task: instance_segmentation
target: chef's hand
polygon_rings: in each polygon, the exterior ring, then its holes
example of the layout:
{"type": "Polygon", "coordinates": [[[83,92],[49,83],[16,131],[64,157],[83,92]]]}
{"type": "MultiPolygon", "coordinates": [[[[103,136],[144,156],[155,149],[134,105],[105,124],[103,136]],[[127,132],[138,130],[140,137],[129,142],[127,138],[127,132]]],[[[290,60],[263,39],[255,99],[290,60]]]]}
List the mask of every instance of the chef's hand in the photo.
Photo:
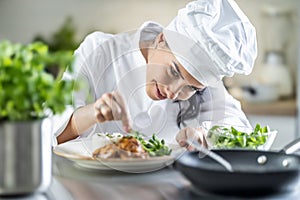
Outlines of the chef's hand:
{"type": "Polygon", "coordinates": [[[192,140],[197,141],[202,145],[207,148],[208,146],[208,144],[206,140],[206,133],[204,129],[200,127],[198,128],[194,128],[186,127],[178,132],[176,136],[176,140],[181,147],[185,147],[190,151],[194,151],[195,149],[194,147],[190,145],[186,142],[188,138],[192,140]]]}
{"type": "Polygon", "coordinates": [[[128,114],[127,108],[123,99],[120,93],[116,91],[115,91],[111,93],[106,93],[101,96],[94,104],[94,113],[97,122],[101,123],[106,121],[110,121],[121,120],[123,125],[123,128],[125,132],[130,132],[131,130],[131,122],[130,118],[128,114]]]}

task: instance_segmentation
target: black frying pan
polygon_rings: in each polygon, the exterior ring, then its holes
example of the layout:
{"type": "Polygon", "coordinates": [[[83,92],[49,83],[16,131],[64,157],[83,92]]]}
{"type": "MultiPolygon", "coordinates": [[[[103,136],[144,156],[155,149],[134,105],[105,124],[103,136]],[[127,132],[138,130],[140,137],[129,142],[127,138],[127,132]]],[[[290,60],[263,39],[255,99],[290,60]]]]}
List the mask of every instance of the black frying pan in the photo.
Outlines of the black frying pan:
{"type": "Polygon", "coordinates": [[[214,160],[207,156],[200,159],[197,151],[193,152],[187,152],[180,157],[175,163],[175,168],[183,173],[191,182],[196,189],[207,192],[220,194],[239,195],[250,195],[267,194],[292,191],[299,184],[300,170],[300,156],[295,154],[287,154],[297,151],[300,145],[300,138],[285,146],[282,151],[278,152],[272,151],[242,150],[233,149],[231,150],[212,150],[216,153],[224,158],[231,163],[234,171],[230,172],[214,160]]]}

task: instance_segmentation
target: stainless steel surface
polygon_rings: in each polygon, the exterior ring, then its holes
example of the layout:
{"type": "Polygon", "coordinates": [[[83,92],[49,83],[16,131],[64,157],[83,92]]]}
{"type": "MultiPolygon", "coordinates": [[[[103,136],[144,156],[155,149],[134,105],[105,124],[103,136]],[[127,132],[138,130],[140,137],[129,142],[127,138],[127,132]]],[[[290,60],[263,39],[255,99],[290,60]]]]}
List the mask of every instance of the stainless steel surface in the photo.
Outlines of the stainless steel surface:
{"type": "MultiPolygon", "coordinates": [[[[148,200],[200,200],[205,199],[218,200],[244,200],[248,199],[257,200],[269,200],[273,199],[280,200],[298,200],[300,195],[300,185],[296,188],[294,192],[269,196],[253,196],[249,198],[245,197],[227,196],[222,196],[213,194],[209,194],[199,190],[195,190],[191,184],[181,173],[170,166],[158,171],[147,173],[135,174],[113,171],[89,170],[75,166],[74,163],[62,157],[53,154],[53,160],[52,164],[53,168],[53,176],[50,187],[44,192],[39,192],[29,195],[20,195],[12,197],[6,197],[0,196],[0,200],[86,200],[93,200],[97,199],[102,200],[141,200],[139,199],[148,200]]],[[[255,191],[252,192],[255,195],[255,191]]]]}
{"type": "MultiPolygon", "coordinates": [[[[231,165],[227,160],[215,153],[207,149],[195,141],[191,140],[192,139],[187,139],[187,142],[191,145],[195,147],[195,148],[206,156],[208,156],[220,164],[227,170],[230,172],[233,172],[233,169],[231,165]]],[[[199,159],[201,159],[200,157],[199,159]]]]}
{"type": "MultiPolygon", "coordinates": [[[[269,200],[273,199],[280,200],[298,200],[300,195],[300,186],[293,191],[295,192],[278,194],[276,195],[244,197],[232,196],[224,196],[206,193],[195,189],[191,184],[181,173],[170,166],[166,168],[154,172],[137,174],[125,173],[114,171],[109,172],[97,170],[89,170],[77,167],[70,161],[64,158],[54,155],[53,164],[54,181],[50,189],[47,193],[48,197],[53,197],[48,199],[79,200],[93,200],[97,199],[106,200],[141,200],[139,199],[148,200],[197,200],[206,199],[215,200],[244,200],[248,199],[255,200],[269,200]]],[[[255,191],[253,191],[253,195],[255,195],[255,191]]]]}
{"type": "Polygon", "coordinates": [[[39,192],[46,191],[51,182],[52,172],[52,158],[51,141],[50,126],[47,125],[48,121],[46,120],[41,121],[23,122],[5,122],[0,124],[0,195],[6,195],[29,194],[35,192],[39,192]]]}
{"type": "MultiPolygon", "coordinates": [[[[195,189],[185,177],[171,167],[166,168],[155,172],[138,174],[133,174],[118,172],[113,172],[93,171],[76,167],[72,162],[64,158],[54,155],[53,160],[53,171],[54,175],[49,189],[43,193],[36,193],[29,196],[18,196],[11,198],[0,197],[0,200],[78,200],[112,200],[110,199],[119,200],[149,200],[208,200],[206,199],[215,200],[250,200],[269,200],[273,199],[280,200],[298,200],[300,195],[300,187],[296,188],[294,192],[268,196],[253,196],[249,198],[245,197],[227,196],[221,196],[213,194],[209,194],[195,189]]],[[[252,194],[256,194],[254,190],[252,194]]]]}
{"type": "MultiPolygon", "coordinates": [[[[299,79],[300,75],[300,39],[298,39],[297,46],[297,66],[296,71],[297,75],[296,88],[297,92],[296,90],[297,107],[297,118],[296,125],[295,138],[296,138],[300,137],[300,83],[299,79]]],[[[300,32],[300,15],[299,13],[298,16],[298,23],[297,30],[299,34],[300,32]]],[[[297,11],[300,13],[300,7],[298,7],[297,11]]]]}
{"type": "Polygon", "coordinates": [[[141,200],[139,199],[148,200],[162,200],[166,199],[175,200],[179,197],[181,190],[186,188],[191,184],[180,173],[172,168],[172,165],[161,170],[145,173],[129,173],[118,171],[110,171],[92,170],[79,167],[72,162],[64,158],[54,155],[53,171],[55,179],[64,186],[67,191],[72,194],[72,197],[76,200],[90,200],[99,199],[108,200],[112,199],[117,200],[141,200]]]}

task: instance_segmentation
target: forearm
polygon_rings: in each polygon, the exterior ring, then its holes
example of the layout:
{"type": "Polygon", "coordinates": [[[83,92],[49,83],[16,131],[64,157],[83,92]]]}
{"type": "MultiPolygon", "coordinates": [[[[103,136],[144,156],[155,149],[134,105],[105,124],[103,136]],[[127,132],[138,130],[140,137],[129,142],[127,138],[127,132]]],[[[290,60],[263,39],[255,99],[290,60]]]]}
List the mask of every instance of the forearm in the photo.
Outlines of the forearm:
{"type": "Polygon", "coordinates": [[[93,107],[93,104],[89,104],[76,110],[71,117],[65,129],[64,130],[57,138],[58,143],[61,143],[74,139],[80,135],[86,130],[90,128],[92,126],[97,122],[95,118],[93,107]]]}

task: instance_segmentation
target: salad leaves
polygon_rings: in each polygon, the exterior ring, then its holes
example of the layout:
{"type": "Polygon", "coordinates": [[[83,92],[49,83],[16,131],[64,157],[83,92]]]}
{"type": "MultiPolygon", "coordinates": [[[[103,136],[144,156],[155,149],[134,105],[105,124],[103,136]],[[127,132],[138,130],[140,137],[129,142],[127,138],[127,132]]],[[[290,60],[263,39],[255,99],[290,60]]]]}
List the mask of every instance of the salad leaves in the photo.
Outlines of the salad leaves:
{"type": "Polygon", "coordinates": [[[268,138],[268,132],[270,132],[270,130],[269,126],[265,126],[263,127],[258,124],[257,123],[253,131],[249,133],[237,130],[237,129],[232,126],[231,127],[219,126],[213,126],[208,132],[208,138],[212,141],[214,147],[217,148],[245,148],[256,149],[261,145],[265,144],[268,138]]]}

